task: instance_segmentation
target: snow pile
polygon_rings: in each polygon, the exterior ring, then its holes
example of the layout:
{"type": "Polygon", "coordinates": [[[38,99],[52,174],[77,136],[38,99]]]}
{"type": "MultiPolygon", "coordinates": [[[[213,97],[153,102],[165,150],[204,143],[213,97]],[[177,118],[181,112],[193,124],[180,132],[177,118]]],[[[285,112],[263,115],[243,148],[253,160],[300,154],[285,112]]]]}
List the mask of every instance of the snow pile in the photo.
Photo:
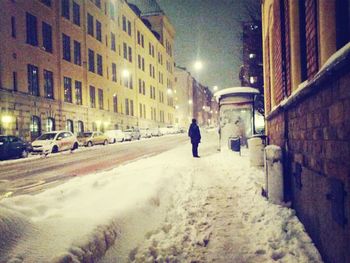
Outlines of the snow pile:
{"type": "MultiPolygon", "coordinates": [[[[35,233],[18,241],[15,247],[5,244],[6,254],[1,253],[0,262],[12,259],[24,260],[22,262],[64,262],[71,257],[78,261],[83,257],[88,262],[92,262],[103,255],[112,244],[120,232],[118,225],[118,219],[135,211],[145,209],[150,211],[159,204],[159,195],[165,186],[173,184],[180,185],[173,176],[173,172],[167,172],[168,163],[173,162],[174,153],[166,153],[161,156],[142,160],[108,171],[73,179],[66,183],[34,196],[26,195],[1,200],[0,207],[9,211],[13,211],[31,223],[33,229],[38,229],[35,233]]],[[[21,226],[10,213],[5,212],[0,214],[0,222],[5,218],[13,219],[10,223],[12,229],[21,226]]]]}
{"type": "Polygon", "coordinates": [[[10,245],[6,244],[0,256],[0,262],[11,260],[19,262],[95,262],[99,259],[101,263],[123,262],[273,262],[277,260],[281,262],[323,262],[300,222],[295,217],[293,210],[268,203],[260,194],[264,178],[262,171],[249,168],[249,159],[246,154],[241,157],[233,152],[225,151],[218,153],[216,149],[217,141],[213,133],[203,133],[202,143],[199,149],[201,159],[191,158],[191,147],[189,143],[162,154],[122,166],[112,170],[73,179],[67,183],[34,196],[19,196],[3,200],[0,204],[1,211],[0,218],[11,218],[10,229],[18,227],[23,229],[24,236],[14,236],[15,242],[10,245]],[[4,209],[12,211],[1,213],[4,209]]]}
{"type": "Polygon", "coordinates": [[[246,155],[241,157],[229,151],[218,154],[212,154],[203,158],[195,163],[188,176],[193,182],[174,198],[175,202],[168,212],[165,223],[152,232],[146,235],[146,240],[130,253],[129,259],[134,262],[273,262],[277,261],[284,262],[322,262],[318,252],[295,215],[293,210],[280,206],[269,204],[261,195],[261,186],[264,180],[263,173],[259,170],[249,168],[249,161],[246,155]]]}

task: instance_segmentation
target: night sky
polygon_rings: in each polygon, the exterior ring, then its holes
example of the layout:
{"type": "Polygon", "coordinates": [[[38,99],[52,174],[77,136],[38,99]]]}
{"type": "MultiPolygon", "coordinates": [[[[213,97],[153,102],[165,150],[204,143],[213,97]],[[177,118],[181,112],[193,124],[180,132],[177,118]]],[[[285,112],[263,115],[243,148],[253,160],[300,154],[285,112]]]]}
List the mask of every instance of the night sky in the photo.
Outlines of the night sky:
{"type": "Polygon", "coordinates": [[[241,22],[249,19],[250,10],[258,11],[260,7],[260,0],[159,0],[157,1],[176,29],[175,50],[175,60],[177,65],[185,67],[192,73],[192,75],[202,83],[210,87],[217,85],[220,89],[235,86],[241,86],[238,77],[240,65],[242,64],[241,57],[242,52],[241,33],[241,22]],[[201,60],[204,65],[202,69],[198,74],[194,69],[193,65],[196,60],[201,60]],[[250,5],[247,10],[247,5],[250,5]]]}

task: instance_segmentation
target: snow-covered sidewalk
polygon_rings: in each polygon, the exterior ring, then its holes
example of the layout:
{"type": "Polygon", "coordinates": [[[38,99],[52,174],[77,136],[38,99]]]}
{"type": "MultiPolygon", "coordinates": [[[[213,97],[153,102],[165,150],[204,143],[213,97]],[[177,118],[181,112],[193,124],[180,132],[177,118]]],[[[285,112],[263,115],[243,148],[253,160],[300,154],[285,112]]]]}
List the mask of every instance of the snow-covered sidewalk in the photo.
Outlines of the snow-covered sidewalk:
{"type": "Polygon", "coordinates": [[[250,168],[247,155],[240,156],[228,151],[216,152],[215,134],[204,134],[203,142],[199,149],[200,159],[192,158],[189,143],[167,152],[104,172],[73,179],[65,184],[34,196],[20,196],[3,200],[0,204],[0,261],[25,262],[95,262],[98,258],[102,262],[265,262],[323,262],[301,224],[295,216],[293,210],[268,203],[261,195],[260,185],[263,180],[263,171],[250,168]]]}

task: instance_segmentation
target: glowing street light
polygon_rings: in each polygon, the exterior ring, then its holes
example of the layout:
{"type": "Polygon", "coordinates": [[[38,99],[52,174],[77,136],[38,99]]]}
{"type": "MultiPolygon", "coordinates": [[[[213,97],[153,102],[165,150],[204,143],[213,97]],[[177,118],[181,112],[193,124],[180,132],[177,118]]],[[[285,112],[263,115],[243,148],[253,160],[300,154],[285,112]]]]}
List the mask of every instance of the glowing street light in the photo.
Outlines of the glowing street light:
{"type": "Polygon", "coordinates": [[[167,92],[169,95],[172,94],[172,90],[169,88],[168,87],[167,92]]]}
{"type": "Polygon", "coordinates": [[[188,104],[192,105],[191,104],[194,102],[192,100],[188,100],[188,104]]]}
{"type": "Polygon", "coordinates": [[[203,67],[203,65],[201,61],[197,61],[194,63],[194,67],[196,71],[200,71],[203,67]]]}
{"type": "Polygon", "coordinates": [[[127,78],[131,75],[130,74],[129,70],[125,69],[122,71],[122,76],[123,78],[127,78]]]}
{"type": "Polygon", "coordinates": [[[213,90],[216,91],[218,90],[218,86],[214,85],[216,86],[213,86],[213,90]]]}
{"type": "Polygon", "coordinates": [[[1,122],[5,125],[6,125],[10,124],[13,120],[13,118],[12,117],[8,115],[4,115],[3,117],[2,115],[1,122]]]}

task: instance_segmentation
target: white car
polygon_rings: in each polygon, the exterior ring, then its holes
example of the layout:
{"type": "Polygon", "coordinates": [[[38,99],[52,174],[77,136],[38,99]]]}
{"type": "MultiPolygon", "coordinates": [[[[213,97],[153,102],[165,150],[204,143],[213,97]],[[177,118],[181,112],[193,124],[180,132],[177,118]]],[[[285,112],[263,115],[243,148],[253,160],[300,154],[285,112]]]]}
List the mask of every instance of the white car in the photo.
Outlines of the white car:
{"type": "Polygon", "coordinates": [[[126,140],[127,140],[126,137],[125,133],[121,130],[109,130],[105,132],[105,135],[109,138],[109,142],[112,143],[118,142],[122,142],[126,140]]]}
{"type": "Polygon", "coordinates": [[[52,153],[56,153],[60,151],[70,150],[74,150],[78,148],[79,143],[76,137],[72,132],[68,131],[53,131],[51,132],[47,132],[40,136],[32,142],[33,153],[45,153],[43,154],[52,153]]]}
{"type": "Polygon", "coordinates": [[[151,129],[151,134],[153,137],[157,137],[162,136],[162,134],[159,128],[155,128],[151,129]]]}
{"type": "Polygon", "coordinates": [[[126,140],[140,140],[141,136],[140,132],[138,128],[131,128],[133,129],[128,129],[124,131],[126,138],[126,140]]]}
{"type": "Polygon", "coordinates": [[[145,129],[140,129],[140,132],[141,138],[151,138],[152,136],[151,132],[149,128],[143,128],[145,129]]]}

